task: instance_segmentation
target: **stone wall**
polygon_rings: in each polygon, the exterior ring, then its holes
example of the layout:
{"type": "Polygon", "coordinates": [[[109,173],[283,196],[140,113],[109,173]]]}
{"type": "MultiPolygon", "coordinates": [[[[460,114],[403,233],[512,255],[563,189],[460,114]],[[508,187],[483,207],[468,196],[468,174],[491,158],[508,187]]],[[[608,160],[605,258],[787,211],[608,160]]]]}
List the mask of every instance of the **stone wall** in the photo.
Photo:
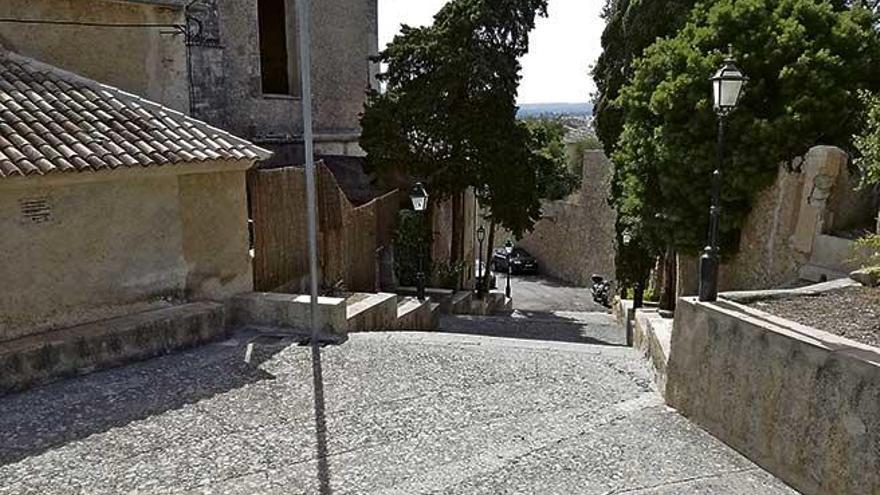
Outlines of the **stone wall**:
{"type": "MultiPolygon", "coordinates": [[[[7,23],[0,24],[0,44],[13,51],[117,87],[188,114],[277,151],[278,164],[302,163],[302,102],[297,89],[289,95],[266,95],[262,90],[257,9],[257,0],[201,0],[184,9],[185,2],[153,2],[90,0],[3,0],[0,4],[0,18],[131,25],[126,27],[113,27],[7,23]]],[[[378,0],[324,0],[312,3],[312,76],[314,121],[317,153],[359,155],[363,153],[357,144],[360,131],[359,121],[368,88],[375,85],[376,66],[368,60],[378,52],[378,0]]],[[[291,85],[299,89],[298,33],[295,1],[287,0],[286,10],[288,53],[293,67],[291,85]]]]}
{"type": "MultiPolygon", "coordinates": [[[[475,287],[476,278],[475,267],[475,261],[477,257],[476,237],[475,232],[477,224],[476,212],[477,201],[472,189],[468,189],[463,195],[460,225],[462,232],[462,250],[459,254],[459,258],[465,261],[465,270],[460,280],[461,287],[475,287]]],[[[431,258],[435,264],[446,262],[452,258],[452,235],[455,225],[452,200],[448,199],[432,206],[432,221],[433,243],[431,250],[431,258]]],[[[432,282],[433,285],[440,285],[436,268],[434,274],[435,278],[432,282]]]]}
{"type": "Polygon", "coordinates": [[[113,2],[93,0],[2,0],[0,4],[0,18],[111,24],[162,25],[166,27],[108,27],[29,23],[25,24],[5,22],[0,24],[0,44],[13,51],[122,89],[183,112],[189,112],[189,97],[185,37],[182,31],[168,26],[184,24],[183,9],[171,6],[130,2],[113,2]]]}
{"type": "MultiPolygon", "coordinates": [[[[564,200],[544,203],[544,218],[537,223],[533,231],[525,236],[516,243],[537,258],[542,273],[569,283],[584,286],[591,285],[590,276],[595,273],[610,278],[615,277],[615,212],[608,203],[611,174],[611,164],[601,151],[587,150],[582,157],[582,188],[564,200]]],[[[502,246],[508,237],[504,231],[496,235],[497,246],[502,246]]]]}
{"type": "Polygon", "coordinates": [[[164,306],[168,300],[193,299],[223,299],[252,289],[252,282],[247,235],[244,172],[249,163],[195,165],[12,179],[0,182],[0,295],[0,341],[62,327],[164,306]],[[30,221],[21,211],[24,200],[44,201],[50,213],[42,222],[30,221]]]}
{"type": "MultiPolygon", "coordinates": [[[[277,151],[280,164],[300,163],[302,151],[302,101],[297,90],[291,95],[267,95],[262,91],[257,10],[257,0],[208,0],[190,14],[207,29],[195,42],[192,51],[195,116],[277,151]]],[[[323,0],[312,4],[312,60],[313,114],[316,137],[316,151],[320,153],[358,155],[362,153],[356,145],[360,130],[359,121],[368,88],[375,83],[376,68],[368,59],[378,53],[378,0],[323,0]]],[[[286,5],[288,48],[291,63],[296,65],[295,74],[299,74],[298,33],[295,1],[288,0],[286,5]]],[[[298,89],[299,79],[290,81],[298,89]]]]}
{"type": "Polygon", "coordinates": [[[801,279],[816,281],[844,276],[854,266],[848,260],[855,255],[849,240],[828,235],[833,232],[850,229],[858,225],[870,226],[873,200],[870,191],[858,191],[847,169],[848,156],[841,149],[828,146],[813,147],[803,158],[779,167],[778,177],[773,185],[759,194],[743,227],[738,253],[724,264],[721,271],[720,287],[724,290],[767,289],[786,285],[801,279]]]}
{"type": "Polygon", "coordinates": [[[679,300],[675,317],[666,391],[667,402],[686,416],[772,473],[804,493],[813,494],[880,493],[880,353],[877,349],[800,325],[733,303],[709,304],[687,298],[679,300]]]}

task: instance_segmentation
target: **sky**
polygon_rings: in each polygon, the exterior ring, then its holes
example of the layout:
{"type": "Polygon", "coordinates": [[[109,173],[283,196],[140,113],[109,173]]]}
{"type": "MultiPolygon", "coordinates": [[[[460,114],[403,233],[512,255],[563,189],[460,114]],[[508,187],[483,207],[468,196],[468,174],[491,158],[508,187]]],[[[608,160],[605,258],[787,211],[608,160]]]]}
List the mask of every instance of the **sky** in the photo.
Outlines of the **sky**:
{"type": "MultiPolygon", "coordinates": [[[[604,0],[549,0],[549,18],[539,18],[530,40],[530,52],[522,59],[523,77],[519,92],[518,103],[552,103],[569,102],[576,103],[589,101],[591,93],[596,89],[589,72],[601,52],[600,41],[604,23],[599,16],[604,0]]],[[[417,26],[430,24],[435,13],[445,4],[447,0],[379,0],[379,25],[380,47],[384,47],[394,36],[402,23],[417,26]]]]}

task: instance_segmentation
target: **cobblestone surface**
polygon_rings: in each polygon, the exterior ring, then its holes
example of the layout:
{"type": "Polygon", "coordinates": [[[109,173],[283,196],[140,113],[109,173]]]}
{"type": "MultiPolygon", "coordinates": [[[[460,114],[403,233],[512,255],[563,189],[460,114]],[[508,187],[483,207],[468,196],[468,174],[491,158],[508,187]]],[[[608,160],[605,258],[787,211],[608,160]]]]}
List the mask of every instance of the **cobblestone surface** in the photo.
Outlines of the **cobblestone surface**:
{"type": "Polygon", "coordinates": [[[530,493],[535,494],[785,494],[794,492],[662,404],[644,365],[632,349],[603,345],[511,339],[473,335],[399,333],[354,335],[346,344],[320,351],[322,378],[316,382],[324,403],[313,398],[313,355],[310,347],[276,345],[259,347],[254,365],[242,363],[246,336],[195,350],[47,386],[0,399],[0,494],[141,493],[284,494],[300,493],[403,494],[429,493],[462,494],[530,493]]]}

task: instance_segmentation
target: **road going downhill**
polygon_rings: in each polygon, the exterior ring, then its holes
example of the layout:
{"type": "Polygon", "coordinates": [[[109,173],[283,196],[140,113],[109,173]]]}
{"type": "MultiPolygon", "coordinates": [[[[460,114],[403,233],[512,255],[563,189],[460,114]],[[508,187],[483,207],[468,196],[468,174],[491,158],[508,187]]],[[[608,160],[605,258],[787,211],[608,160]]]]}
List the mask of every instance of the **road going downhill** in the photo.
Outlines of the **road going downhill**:
{"type": "Polygon", "coordinates": [[[250,366],[242,361],[247,335],[186,352],[46,386],[0,399],[0,494],[139,493],[272,494],[599,494],[787,494],[795,492],[664,405],[638,353],[620,345],[620,333],[607,314],[571,313],[560,321],[539,321],[549,313],[523,311],[526,323],[503,318],[486,322],[498,328],[479,332],[480,321],[454,318],[444,321],[445,333],[391,333],[353,334],[346,344],[320,350],[321,378],[314,383],[312,348],[264,340],[250,366]],[[315,401],[313,382],[323,400],[315,401]]]}

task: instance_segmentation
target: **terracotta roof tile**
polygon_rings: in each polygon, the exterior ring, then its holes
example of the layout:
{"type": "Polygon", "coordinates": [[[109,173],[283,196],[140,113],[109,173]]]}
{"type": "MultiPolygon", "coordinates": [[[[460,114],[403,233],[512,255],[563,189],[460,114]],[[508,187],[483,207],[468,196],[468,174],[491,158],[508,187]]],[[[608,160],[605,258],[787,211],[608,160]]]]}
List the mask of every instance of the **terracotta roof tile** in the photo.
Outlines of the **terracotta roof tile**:
{"type": "Polygon", "coordinates": [[[271,153],[242,139],[178,112],[119,90],[22,56],[0,49],[0,178],[19,176],[178,164],[214,160],[245,160],[268,159],[271,153]]]}

